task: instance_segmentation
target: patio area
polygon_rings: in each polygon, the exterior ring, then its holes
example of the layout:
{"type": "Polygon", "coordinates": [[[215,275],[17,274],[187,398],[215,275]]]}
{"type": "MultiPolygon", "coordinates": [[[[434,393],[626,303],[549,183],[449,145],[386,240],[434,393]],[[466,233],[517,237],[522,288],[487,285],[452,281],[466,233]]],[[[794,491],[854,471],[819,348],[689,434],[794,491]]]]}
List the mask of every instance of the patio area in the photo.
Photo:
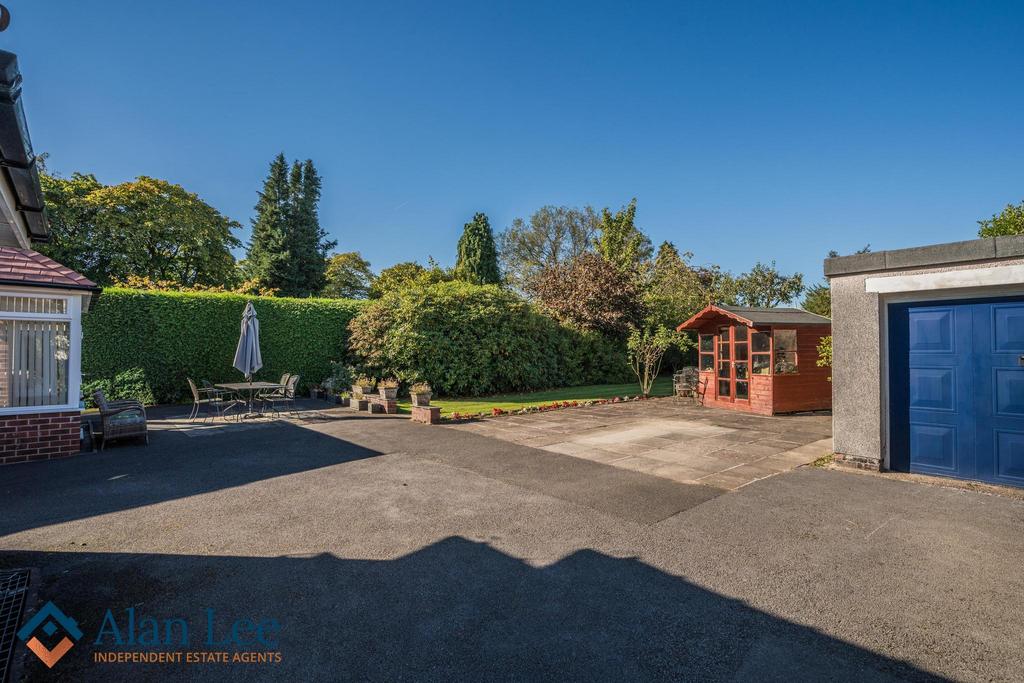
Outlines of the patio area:
{"type": "Polygon", "coordinates": [[[664,398],[639,402],[583,407],[536,414],[510,416],[452,425],[451,428],[689,484],[700,484],[731,490],[814,461],[832,452],[830,413],[818,413],[768,417],[698,406],[684,399],[664,398]]]}

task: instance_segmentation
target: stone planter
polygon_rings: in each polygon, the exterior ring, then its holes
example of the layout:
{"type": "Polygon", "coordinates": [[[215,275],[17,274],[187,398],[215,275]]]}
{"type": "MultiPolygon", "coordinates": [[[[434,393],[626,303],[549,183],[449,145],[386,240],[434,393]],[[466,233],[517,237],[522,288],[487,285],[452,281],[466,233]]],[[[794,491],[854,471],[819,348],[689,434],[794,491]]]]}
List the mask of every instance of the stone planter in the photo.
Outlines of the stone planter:
{"type": "Polygon", "coordinates": [[[385,400],[395,400],[397,397],[397,392],[398,388],[396,387],[391,388],[387,387],[377,387],[381,398],[385,400]]]}
{"type": "Polygon", "coordinates": [[[423,392],[421,393],[414,393],[410,395],[413,406],[421,407],[422,406],[429,406],[432,395],[432,392],[423,392]]]}

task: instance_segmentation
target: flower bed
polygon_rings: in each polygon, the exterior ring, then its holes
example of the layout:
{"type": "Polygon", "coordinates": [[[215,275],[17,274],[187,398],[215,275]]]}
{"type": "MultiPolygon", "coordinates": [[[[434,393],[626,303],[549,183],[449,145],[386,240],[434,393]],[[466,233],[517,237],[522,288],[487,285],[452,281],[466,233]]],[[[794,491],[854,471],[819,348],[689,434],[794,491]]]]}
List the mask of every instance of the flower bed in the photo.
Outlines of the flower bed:
{"type": "Polygon", "coordinates": [[[488,412],[470,413],[455,412],[441,417],[442,421],[463,422],[488,418],[512,415],[522,415],[570,408],[581,407],[647,400],[644,396],[638,395],[633,397],[627,396],[581,401],[560,401],[524,407],[520,409],[506,410],[495,407],[488,412]]]}

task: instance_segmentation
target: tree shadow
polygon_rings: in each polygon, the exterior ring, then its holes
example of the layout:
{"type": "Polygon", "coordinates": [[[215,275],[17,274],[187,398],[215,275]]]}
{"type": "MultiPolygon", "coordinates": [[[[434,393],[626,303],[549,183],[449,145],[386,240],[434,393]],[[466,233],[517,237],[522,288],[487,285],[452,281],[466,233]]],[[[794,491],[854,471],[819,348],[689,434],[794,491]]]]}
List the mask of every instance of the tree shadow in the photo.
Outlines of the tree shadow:
{"type": "Polygon", "coordinates": [[[16,552],[0,556],[0,565],[43,567],[39,603],[51,600],[77,620],[86,637],[49,673],[29,655],[29,674],[48,673],[75,680],[201,679],[374,680],[815,680],[849,681],[943,680],[929,672],[752,607],[631,558],[616,558],[591,550],[580,550],[550,565],[538,567],[479,542],[452,536],[404,556],[388,560],[346,559],[327,554],[304,557],[243,557],[81,553],[16,552]],[[104,645],[94,644],[106,608],[122,615],[127,607],[158,619],[181,617],[190,622],[191,650],[202,650],[204,609],[213,607],[224,620],[273,618],[280,622],[279,665],[187,665],[93,664],[92,651],[113,649],[109,637],[104,645]]]}

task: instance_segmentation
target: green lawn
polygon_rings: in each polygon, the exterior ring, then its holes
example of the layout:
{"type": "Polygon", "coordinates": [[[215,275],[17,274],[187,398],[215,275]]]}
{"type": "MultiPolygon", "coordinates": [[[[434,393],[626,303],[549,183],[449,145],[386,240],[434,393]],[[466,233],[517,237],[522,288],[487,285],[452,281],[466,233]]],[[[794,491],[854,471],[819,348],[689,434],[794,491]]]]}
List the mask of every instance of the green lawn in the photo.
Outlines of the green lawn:
{"type": "MultiPolygon", "coordinates": [[[[626,396],[636,396],[639,392],[639,386],[636,382],[623,384],[608,384],[570,387],[520,394],[505,394],[486,397],[454,398],[441,397],[431,401],[432,405],[441,406],[441,415],[449,415],[455,412],[466,414],[474,414],[482,412],[490,412],[492,408],[499,408],[503,410],[517,410],[525,407],[546,404],[556,401],[583,401],[626,396]]],[[[670,377],[659,377],[652,388],[651,396],[668,396],[672,394],[672,381],[670,377]]],[[[399,400],[399,407],[402,412],[408,412],[411,404],[408,400],[399,400]]]]}

